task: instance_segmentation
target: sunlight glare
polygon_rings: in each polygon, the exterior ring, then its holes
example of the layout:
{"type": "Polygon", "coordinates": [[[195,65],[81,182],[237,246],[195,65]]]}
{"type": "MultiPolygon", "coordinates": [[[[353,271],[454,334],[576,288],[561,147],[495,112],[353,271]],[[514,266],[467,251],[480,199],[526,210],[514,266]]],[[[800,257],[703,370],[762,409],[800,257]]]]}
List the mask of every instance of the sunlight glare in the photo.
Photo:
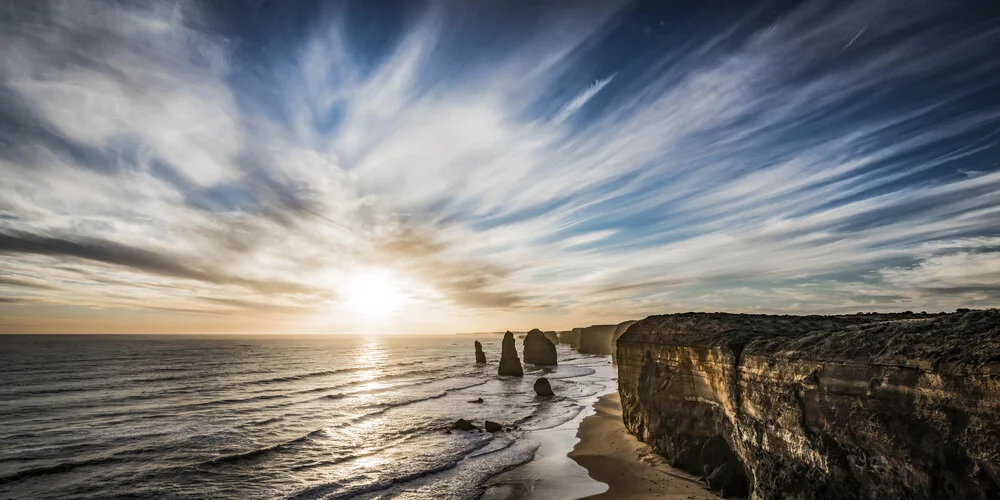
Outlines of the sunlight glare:
{"type": "Polygon", "coordinates": [[[403,297],[402,291],[397,281],[389,271],[383,270],[373,270],[361,273],[350,279],[343,290],[348,309],[369,320],[384,320],[389,318],[401,304],[403,297]]]}

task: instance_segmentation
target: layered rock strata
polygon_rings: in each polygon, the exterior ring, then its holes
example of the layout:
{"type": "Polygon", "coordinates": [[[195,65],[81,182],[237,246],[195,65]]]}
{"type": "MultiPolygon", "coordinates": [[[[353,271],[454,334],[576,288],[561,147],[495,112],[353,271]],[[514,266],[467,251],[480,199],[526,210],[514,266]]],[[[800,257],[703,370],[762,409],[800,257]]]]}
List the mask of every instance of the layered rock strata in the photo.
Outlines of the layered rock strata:
{"type": "Polygon", "coordinates": [[[502,376],[523,376],[523,369],[517,351],[513,334],[508,330],[504,335],[502,343],[502,347],[501,356],[498,369],[498,374],[502,376]]]}
{"type": "Polygon", "coordinates": [[[524,362],[537,365],[557,365],[557,355],[555,347],[543,333],[537,329],[532,329],[526,336],[523,342],[524,349],[523,350],[524,362]]]}
{"type": "Polygon", "coordinates": [[[1000,498],[1000,348],[1000,312],[993,310],[944,315],[771,316],[692,313],[650,317],[630,327],[617,343],[619,385],[626,427],[676,466],[703,477],[715,489],[727,495],[748,495],[753,499],[859,499],[1000,498]]]}

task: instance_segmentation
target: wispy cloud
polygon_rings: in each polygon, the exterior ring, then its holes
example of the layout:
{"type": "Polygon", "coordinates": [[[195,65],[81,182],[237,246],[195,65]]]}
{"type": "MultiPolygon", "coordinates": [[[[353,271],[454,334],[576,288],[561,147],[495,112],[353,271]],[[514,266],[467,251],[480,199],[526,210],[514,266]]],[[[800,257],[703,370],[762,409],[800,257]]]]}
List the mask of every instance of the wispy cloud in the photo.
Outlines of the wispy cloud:
{"type": "Polygon", "coordinates": [[[274,327],[343,331],[354,325],[338,294],[359,268],[390,267],[408,289],[395,329],[429,331],[582,324],[677,310],[840,312],[862,309],[938,309],[998,303],[1000,275],[988,270],[998,253],[1000,175],[995,134],[1000,127],[1000,62],[993,56],[1000,30],[961,8],[933,2],[810,2],[788,11],[750,12],[721,29],[705,28],[657,38],[638,28],[622,5],[598,2],[578,10],[555,4],[514,12],[500,4],[464,9],[446,3],[402,20],[399,32],[383,33],[380,44],[358,39],[344,10],[317,12],[310,25],[275,28],[301,37],[235,36],[208,3],[70,1],[14,2],[0,16],[0,263],[0,311],[25,325],[58,311],[66,317],[168,317],[178,329],[219,327],[214,314],[240,309],[274,327]]]}
{"type": "Polygon", "coordinates": [[[579,94],[562,108],[553,120],[558,123],[562,122],[582,107],[613,80],[616,75],[613,74],[605,78],[596,81],[579,94]]]}

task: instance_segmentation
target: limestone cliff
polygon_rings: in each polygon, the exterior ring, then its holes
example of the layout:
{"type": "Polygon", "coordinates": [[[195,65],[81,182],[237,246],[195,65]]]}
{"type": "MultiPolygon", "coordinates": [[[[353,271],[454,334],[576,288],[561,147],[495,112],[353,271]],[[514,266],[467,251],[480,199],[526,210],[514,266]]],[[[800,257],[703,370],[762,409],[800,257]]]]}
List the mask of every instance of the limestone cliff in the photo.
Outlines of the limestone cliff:
{"type": "Polygon", "coordinates": [[[866,499],[1000,498],[1000,349],[1000,312],[993,310],[942,315],[772,316],[693,313],[650,317],[630,327],[617,343],[619,384],[626,427],[678,467],[705,477],[711,486],[729,495],[749,494],[752,499],[792,498],[866,499]]]}
{"type": "Polygon", "coordinates": [[[523,350],[524,362],[537,365],[557,365],[557,355],[555,347],[541,331],[536,328],[528,332],[523,342],[524,349],[523,350]]]}
{"type": "Polygon", "coordinates": [[[626,332],[629,327],[638,321],[633,320],[629,320],[618,324],[615,330],[612,338],[611,347],[611,355],[613,364],[617,364],[616,358],[617,346],[617,342],[620,337],[626,332]]]}
{"type": "Polygon", "coordinates": [[[610,355],[613,335],[617,325],[595,325],[581,329],[579,344],[577,348],[578,352],[585,354],[593,354],[610,355]]]}

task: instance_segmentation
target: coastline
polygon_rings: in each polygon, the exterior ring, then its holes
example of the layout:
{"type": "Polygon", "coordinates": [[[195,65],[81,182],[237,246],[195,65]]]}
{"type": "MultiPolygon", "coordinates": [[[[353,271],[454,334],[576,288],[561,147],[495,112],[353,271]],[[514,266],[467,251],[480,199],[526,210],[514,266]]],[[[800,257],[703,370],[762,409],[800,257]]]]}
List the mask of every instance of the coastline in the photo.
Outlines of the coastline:
{"type": "Polygon", "coordinates": [[[719,498],[694,476],[672,468],[663,462],[661,457],[653,454],[649,446],[627,433],[623,423],[619,392],[614,392],[601,397],[594,405],[595,413],[583,419],[577,433],[579,441],[568,455],[573,460],[588,471],[590,477],[597,481],[607,484],[609,489],[605,492],[585,497],[591,499],[627,499],[642,500],[646,499],[711,500],[719,498]]]}

